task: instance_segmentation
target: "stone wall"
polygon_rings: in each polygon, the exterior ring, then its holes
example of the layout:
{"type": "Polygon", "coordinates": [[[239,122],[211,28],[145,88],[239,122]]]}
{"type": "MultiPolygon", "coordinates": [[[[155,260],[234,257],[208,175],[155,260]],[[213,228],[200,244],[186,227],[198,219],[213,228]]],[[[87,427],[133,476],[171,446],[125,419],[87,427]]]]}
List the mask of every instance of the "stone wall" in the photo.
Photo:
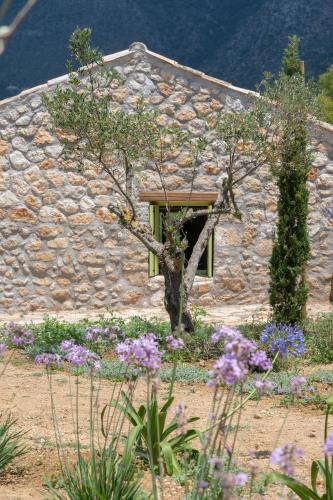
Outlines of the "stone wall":
{"type": "MultiPolygon", "coordinates": [[[[62,77],[0,103],[0,311],[47,309],[97,308],[160,305],[163,295],[162,277],[148,278],[148,252],[121,227],[107,209],[109,197],[109,183],[91,166],[82,174],[77,171],[76,166],[62,157],[62,149],[57,137],[48,130],[48,116],[41,104],[41,92],[51,92],[59,84],[66,84],[67,77],[62,77]]],[[[123,106],[128,109],[135,105],[140,95],[160,110],[159,122],[162,126],[173,124],[189,131],[195,136],[206,135],[209,145],[203,156],[194,190],[215,191],[225,158],[216,159],[214,137],[207,124],[212,123],[219,112],[239,109],[249,101],[248,92],[184,67],[149,51],[141,44],[134,44],[129,50],[106,58],[106,62],[126,78],[122,85],[107,89],[115,109],[123,106]]],[[[198,277],[195,283],[192,300],[201,304],[250,303],[267,301],[267,264],[271,251],[276,213],[276,190],[268,169],[263,167],[254,177],[248,178],[236,193],[243,216],[242,222],[224,218],[216,229],[214,237],[214,275],[212,279],[198,277]]],[[[332,198],[333,176],[333,128],[323,126],[314,131],[315,154],[309,185],[311,190],[309,228],[312,245],[312,255],[308,273],[312,296],[317,300],[328,301],[333,258],[333,229],[320,210],[332,198]]],[[[189,153],[180,149],[174,152],[165,165],[168,189],[186,190],[190,185],[189,153]]],[[[139,189],[160,189],[159,180],[148,169],[137,183],[139,189]]],[[[142,218],[148,221],[148,204],[141,203],[142,218]]]]}

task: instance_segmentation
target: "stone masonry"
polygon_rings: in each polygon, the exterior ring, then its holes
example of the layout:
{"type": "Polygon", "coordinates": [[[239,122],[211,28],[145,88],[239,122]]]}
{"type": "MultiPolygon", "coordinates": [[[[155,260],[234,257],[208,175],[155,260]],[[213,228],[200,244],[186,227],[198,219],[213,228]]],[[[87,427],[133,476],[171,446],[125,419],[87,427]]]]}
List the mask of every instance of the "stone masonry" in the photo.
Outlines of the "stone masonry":
{"type": "MultiPolygon", "coordinates": [[[[62,148],[56,135],[50,132],[48,116],[41,103],[42,92],[51,92],[59,85],[68,83],[66,75],[0,103],[0,313],[16,311],[147,307],[161,305],[163,298],[163,277],[148,278],[148,254],[145,248],[117,223],[116,218],[108,212],[109,194],[109,181],[90,165],[82,174],[77,171],[76,166],[62,157],[62,148]]],[[[216,158],[213,135],[209,127],[220,112],[240,109],[249,102],[249,92],[185,67],[150,51],[143,44],[135,43],[127,50],[105,58],[105,64],[115,68],[124,78],[123,83],[106,88],[115,109],[123,106],[130,111],[141,96],[160,111],[159,122],[161,126],[172,125],[184,128],[194,136],[206,136],[209,145],[202,157],[194,191],[215,191],[225,158],[216,158]]],[[[224,217],[214,233],[214,275],[212,279],[197,277],[191,300],[202,305],[221,305],[227,303],[267,303],[268,269],[276,218],[276,189],[268,168],[263,168],[235,191],[244,218],[240,221],[224,217]]],[[[333,190],[333,127],[321,123],[313,132],[313,167],[308,181],[311,190],[309,226],[312,248],[308,277],[312,297],[319,301],[328,302],[333,258],[333,228],[321,210],[331,202],[333,190]]],[[[180,150],[174,152],[165,165],[168,189],[185,191],[190,185],[189,152],[180,150]]],[[[139,189],[161,189],[158,179],[148,169],[138,182],[139,189]]],[[[142,218],[148,221],[148,204],[141,203],[142,218]]]]}

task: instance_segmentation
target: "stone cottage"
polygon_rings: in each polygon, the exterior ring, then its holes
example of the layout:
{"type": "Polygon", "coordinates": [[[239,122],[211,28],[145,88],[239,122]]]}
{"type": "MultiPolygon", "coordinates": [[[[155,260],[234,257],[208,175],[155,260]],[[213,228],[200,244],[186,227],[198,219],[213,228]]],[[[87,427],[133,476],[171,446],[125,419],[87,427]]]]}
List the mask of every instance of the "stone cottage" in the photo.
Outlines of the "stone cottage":
{"type": "MultiPolygon", "coordinates": [[[[0,312],[42,310],[146,307],[160,305],[163,300],[163,279],[158,273],[158,267],[145,248],[122,228],[108,211],[109,195],[107,180],[101,180],[94,169],[87,170],[83,175],[72,165],[62,166],[62,148],[57,137],[47,130],[48,116],[40,101],[43,92],[52,92],[59,84],[65,84],[69,77],[63,76],[0,102],[0,312]]],[[[133,107],[141,94],[153,106],[158,107],[161,127],[176,121],[194,136],[206,135],[208,146],[200,162],[200,174],[191,199],[194,205],[207,206],[214,201],[219,168],[209,144],[211,140],[206,124],[219,112],[242,109],[249,101],[249,92],[190,68],[150,51],[141,43],[135,43],[127,50],[105,57],[105,65],[112,67],[125,77],[123,84],[111,93],[115,106],[133,107]]],[[[268,283],[267,266],[274,236],[276,212],[276,190],[268,168],[263,168],[238,187],[237,197],[243,216],[242,221],[221,218],[201,262],[192,293],[192,302],[203,305],[266,302],[268,283]]],[[[333,194],[333,127],[321,123],[313,133],[314,157],[309,183],[311,189],[309,227],[312,245],[311,261],[307,272],[313,300],[328,301],[333,261],[333,231],[321,208],[328,204],[333,194]]],[[[182,203],[190,184],[187,168],[189,159],[184,151],[178,151],[165,167],[168,177],[168,187],[174,194],[175,205],[182,203]]],[[[164,206],[158,195],[158,180],[148,174],[139,195],[142,218],[154,224],[164,206]]]]}

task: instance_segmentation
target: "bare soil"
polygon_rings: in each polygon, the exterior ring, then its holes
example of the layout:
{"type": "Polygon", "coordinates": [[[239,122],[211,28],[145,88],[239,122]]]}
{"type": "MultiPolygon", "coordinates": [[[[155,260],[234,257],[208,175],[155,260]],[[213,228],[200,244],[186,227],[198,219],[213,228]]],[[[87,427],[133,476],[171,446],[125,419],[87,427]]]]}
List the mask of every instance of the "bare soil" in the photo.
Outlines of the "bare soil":
{"type": "MultiPolygon", "coordinates": [[[[47,498],[47,491],[43,487],[45,476],[58,476],[59,470],[51,412],[48,380],[43,368],[37,367],[23,355],[17,352],[7,367],[0,381],[0,407],[3,412],[10,412],[18,420],[17,428],[26,431],[25,440],[29,448],[27,455],[16,461],[0,479],[0,500],[22,500],[47,498]]],[[[281,405],[281,397],[269,397],[257,402],[252,400],[242,412],[236,454],[239,458],[240,463],[245,465],[250,460],[248,454],[250,450],[257,450],[256,464],[262,470],[267,469],[269,453],[277,445],[276,439],[289,409],[281,405]]],[[[313,459],[321,457],[322,451],[324,416],[320,408],[307,406],[292,406],[282,432],[279,438],[278,445],[294,443],[304,451],[304,458],[299,460],[297,466],[297,475],[303,480],[308,481],[310,464],[313,459]]],[[[71,409],[71,402],[75,388],[73,376],[70,384],[67,372],[58,371],[53,374],[53,387],[61,436],[69,461],[75,459],[73,424],[71,409]]],[[[186,404],[188,414],[201,417],[203,429],[206,424],[211,402],[211,390],[203,384],[177,383],[175,389],[176,403],[186,404]]],[[[89,380],[84,377],[79,377],[79,385],[80,431],[83,442],[88,443],[89,395],[89,380]]],[[[100,390],[100,408],[109,401],[112,385],[110,381],[102,380],[100,390]]],[[[167,480],[166,498],[181,498],[182,488],[177,483],[167,480]]],[[[139,383],[135,398],[138,402],[144,400],[144,384],[139,383]]],[[[165,394],[168,386],[161,384],[161,397],[165,394]]],[[[277,493],[270,492],[265,498],[277,498],[277,493]]],[[[333,365],[325,365],[325,369],[333,369],[333,365]]],[[[323,387],[323,391],[327,393],[327,388],[323,387]]]]}

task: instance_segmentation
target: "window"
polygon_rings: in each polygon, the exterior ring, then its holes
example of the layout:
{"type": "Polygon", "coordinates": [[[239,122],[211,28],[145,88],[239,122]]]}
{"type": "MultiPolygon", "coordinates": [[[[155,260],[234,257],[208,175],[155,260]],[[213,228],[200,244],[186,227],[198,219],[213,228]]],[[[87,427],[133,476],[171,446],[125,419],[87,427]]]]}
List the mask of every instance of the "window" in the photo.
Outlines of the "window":
{"type": "MultiPolygon", "coordinates": [[[[183,230],[187,237],[188,243],[188,247],[185,252],[185,268],[191,256],[194,245],[195,245],[207,219],[207,216],[200,216],[188,222],[184,225],[183,230]]],[[[166,213],[166,204],[162,202],[156,202],[150,205],[149,210],[150,223],[153,230],[153,234],[157,241],[164,242],[166,237],[163,233],[162,214],[166,213]]],[[[213,233],[209,238],[207,246],[199,262],[197,271],[197,275],[203,276],[212,277],[213,273],[213,233]]],[[[209,203],[197,202],[198,203],[188,202],[169,202],[169,206],[172,211],[177,211],[184,207],[190,207],[194,209],[207,208],[213,206],[209,203]]],[[[157,257],[151,252],[149,252],[149,276],[152,277],[159,274],[159,265],[157,257]]]]}

